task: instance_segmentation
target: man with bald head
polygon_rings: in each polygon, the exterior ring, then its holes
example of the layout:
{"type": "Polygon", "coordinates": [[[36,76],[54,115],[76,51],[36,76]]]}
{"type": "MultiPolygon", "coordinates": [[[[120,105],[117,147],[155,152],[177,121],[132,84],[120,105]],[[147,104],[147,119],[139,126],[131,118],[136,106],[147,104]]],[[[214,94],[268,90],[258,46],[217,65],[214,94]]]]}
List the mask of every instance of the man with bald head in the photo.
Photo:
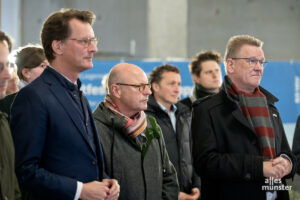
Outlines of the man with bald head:
{"type": "Polygon", "coordinates": [[[170,161],[166,150],[165,145],[160,128],[153,117],[147,116],[144,112],[147,107],[148,96],[152,93],[146,75],[142,69],[135,65],[126,63],[120,63],[113,67],[109,75],[108,84],[109,94],[106,96],[104,101],[99,104],[93,114],[96,122],[96,127],[99,131],[99,135],[103,150],[104,156],[105,170],[111,178],[117,179],[120,185],[120,194],[119,199],[135,199],[139,200],[146,199],[178,199],[179,190],[175,168],[170,161]]]}

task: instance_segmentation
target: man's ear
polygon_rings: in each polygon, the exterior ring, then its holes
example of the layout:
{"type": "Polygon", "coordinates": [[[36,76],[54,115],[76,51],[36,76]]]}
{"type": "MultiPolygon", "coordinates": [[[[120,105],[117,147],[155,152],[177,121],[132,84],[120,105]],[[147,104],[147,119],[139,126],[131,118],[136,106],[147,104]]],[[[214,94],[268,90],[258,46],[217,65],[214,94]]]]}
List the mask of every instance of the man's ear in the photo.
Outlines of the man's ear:
{"type": "Polygon", "coordinates": [[[200,80],[199,76],[198,76],[194,74],[192,74],[192,76],[193,82],[199,84],[200,80]]]}
{"type": "Polygon", "coordinates": [[[30,73],[28,68],[23,68],[21,71],[21,73],[23,76],[26,82],[29,78],[30,80],[30,73]]]}
{"type": "Polygon", "coordinates": [[[63,49],[64,43],[60,40],[53,40],[51,45],[53,50],[55,54],[59,55],[63,54],[63,49]]]}
{"type": "Polygon", "coordinates": [[[227,59],[226,62],[226,68],[228,74],[229,72],[229,74],[234,72],[234,63],[232,59],[227,59]]]}
{"type": "Polygon", "coordinates": [[[160,87],[158,83],[154,82],[151,84],[151,86],[153,91],[156,92],[158,91],[160,87]]]}
{"type": "Polygon", "coordinates": [[[111,95],[119,99],[121,96],[121,91],[118,86],[119,85],[113,84],[109,87],[110,96],[111,95]]]}

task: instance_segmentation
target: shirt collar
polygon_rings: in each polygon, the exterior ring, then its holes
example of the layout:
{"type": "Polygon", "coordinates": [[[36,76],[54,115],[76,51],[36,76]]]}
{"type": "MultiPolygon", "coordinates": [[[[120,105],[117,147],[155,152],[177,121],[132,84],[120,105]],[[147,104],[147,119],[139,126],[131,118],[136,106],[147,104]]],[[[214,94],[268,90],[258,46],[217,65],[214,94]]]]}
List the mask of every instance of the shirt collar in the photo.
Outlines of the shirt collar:
{"type": "Polygon", "coordinates": [[[77,81],[76,80],[74,84],[68,77],[67,77],[63,74],[56,70],[56,69],[49,65],[49,68],[54,71],[57,75],[57,78],[60,79],[67,88],[72,91],[76,90],[80,90],[81,84],[81,82],[78,78],[77,81]]]}
{"type": "MultiPolygon", "coordinates": [[[[162,104],[157,101],[157,103],[163,111],[167,113],[168,115],[169,113],[168,109],[166,109],[162,104]]],[[[175,113],[177,109],[177,106],[173,104],[171,106],[170,112],[171,110],[171,113],[175,113]]]]}

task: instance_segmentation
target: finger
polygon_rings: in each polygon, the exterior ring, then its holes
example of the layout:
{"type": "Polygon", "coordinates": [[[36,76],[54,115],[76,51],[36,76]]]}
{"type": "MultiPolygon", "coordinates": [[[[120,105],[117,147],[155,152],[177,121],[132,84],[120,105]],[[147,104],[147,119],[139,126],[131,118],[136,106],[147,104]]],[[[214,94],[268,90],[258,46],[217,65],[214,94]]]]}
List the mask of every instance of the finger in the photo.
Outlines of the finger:
{"type": "Polygon", "coordinates": [[[279,157],[275,159],[274,159],[272,163],[273,167],[274,166],[278,164],[282,164],[285,163],[286,159],[282,158],[283,157],[279,157]]]}
{"type": "Polygon", "coordinates": [[[275,168],[276,178],[282,178],[285,172],[285,168],[280,164],[277,165],[273,168],[275,168]]]}

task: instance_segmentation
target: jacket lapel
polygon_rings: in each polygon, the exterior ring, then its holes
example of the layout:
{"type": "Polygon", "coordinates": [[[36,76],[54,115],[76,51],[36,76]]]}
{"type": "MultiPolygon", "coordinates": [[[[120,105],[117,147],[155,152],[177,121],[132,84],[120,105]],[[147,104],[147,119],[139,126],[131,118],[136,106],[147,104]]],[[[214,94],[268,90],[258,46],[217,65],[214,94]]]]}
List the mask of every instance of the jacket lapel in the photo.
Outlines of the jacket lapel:
{"type": "Polygon", "coordinates": [[[255,132],[253,128],[251,126],[247,119],[243,114],[242,111],[237,108],[238,109],[236,109],[232,112],[232,116],[233,115],[235,119],[248,128],[255,134],[255,132]]]}
{"type": "Polygon", "coordinates": [[[71,102],[72,101],[71,97],[66,90],[61,84],[58,79],[51,74],[53,72],[46,72],[46,69],[45,72],[45,76],[43,76],[44,79],[47,84],[48,82],[49,87],[51,91],[58,101],[62,106],[76,127],[87,143],[93,153],[94,152],[88,139],[87,133],[85,131],[85,126],[82,120],[80,114],[75,110],[77,110],[73,105],[71,102]]]}

